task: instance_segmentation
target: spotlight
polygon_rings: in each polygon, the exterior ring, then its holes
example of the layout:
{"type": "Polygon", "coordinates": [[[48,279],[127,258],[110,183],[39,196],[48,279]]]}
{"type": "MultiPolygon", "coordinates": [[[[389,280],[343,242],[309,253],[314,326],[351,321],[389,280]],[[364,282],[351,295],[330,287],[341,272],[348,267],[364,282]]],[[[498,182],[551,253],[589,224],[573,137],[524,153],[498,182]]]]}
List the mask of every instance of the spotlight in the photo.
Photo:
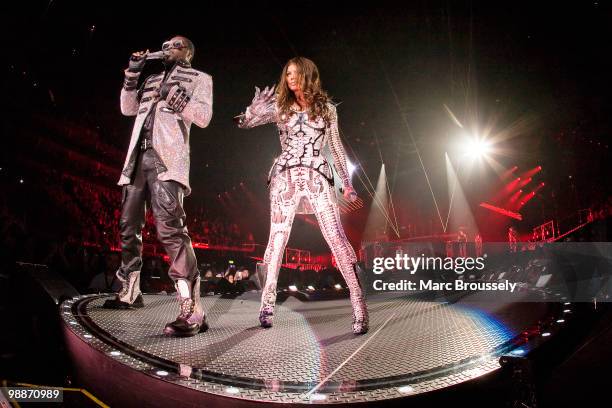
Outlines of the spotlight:
{"type": "Polygon", "coordinates": [[[162,370],[158,370],[157,372],[156,370],[156,374],[160,376],[167,376],[170,374],[166,371],[162,370]]]}
{"type": "Polygon", "coordinates": [[[340,284],[336,284],[334,285],[335,289],[342,289],[341,285],[340,284]]]}
{"type": "Polygon", "coordinates": [[[491,152],[491,148],[490,143],[483,139],[473,138],[465,145],[464,149],[467,155],[468,155],[475,159],[479,159],[485,156],[491,152]]]}
{"type": "Polygon", "coordinates": [[[310,399],[316,401],[321,401],[327,399],[327,396],[324,394],[315,393],[310,396],[310,399]]]}
{"type": "Polygon", "coordinates": [[[409,394],[414,392],[414,390],[412,386],[406,385],[407,386],[398,387],[397,391],[403,394],[409,394]]]}
{"type": "Polygon", "coordinates": [[[295,292],[298,290],[296,286],[295,285],[291,285],[288,287],[290,291],[295,292]]]}
{"type": "Polygon", "coordinates": [[[225,390],[226,393],[230,394],[234,394],[234,395],[239,393],[241,391],[238,388],[234,387],[227,387],[225,390]]]}
{"type": "Polygon", "coordinates": [[[308,285],[308,290],[314,291],[315,289],[312,285],[308,285]]]}
{"type": "Polygon", "coordinates": [[[542,333],[542,335],[543,337],[547,337],[551,335],[551,333],[549,332],[546,332],[542,333]]]}
{"type": "Polygon", "coordinates": [[[354,165],[351,161],[347,159],[347,168],[349,175],[349,177],[352,177],[353,174],[357,167],[358,166],[354,165]]]}

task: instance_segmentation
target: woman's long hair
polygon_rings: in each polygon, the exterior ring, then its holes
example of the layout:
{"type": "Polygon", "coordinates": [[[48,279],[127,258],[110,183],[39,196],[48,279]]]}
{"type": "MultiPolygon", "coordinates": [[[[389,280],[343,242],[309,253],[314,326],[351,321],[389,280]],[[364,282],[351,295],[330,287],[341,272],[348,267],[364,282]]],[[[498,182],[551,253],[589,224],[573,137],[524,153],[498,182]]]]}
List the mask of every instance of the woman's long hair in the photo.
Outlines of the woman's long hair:
{"type": "Polygon", "coordinates": [[[281,74],[277,91],[277,100],[280,116],[287,118],[291,116],[292,112],[290,108],[296,102],[296,98],[294,94],[289,88],[286,77],[288,68],[292,64],[296,65],[299,76],[300,88],[303,92],[305,98],[309,105],[308,114],[311,119],[315,119],[321,117],[329,126],[330,114],[327,103],[330,99],[327,94],[322,88],[318,68],[312,60],[304,57],[296,57],[289,60],[284,67],[281,74]]]}

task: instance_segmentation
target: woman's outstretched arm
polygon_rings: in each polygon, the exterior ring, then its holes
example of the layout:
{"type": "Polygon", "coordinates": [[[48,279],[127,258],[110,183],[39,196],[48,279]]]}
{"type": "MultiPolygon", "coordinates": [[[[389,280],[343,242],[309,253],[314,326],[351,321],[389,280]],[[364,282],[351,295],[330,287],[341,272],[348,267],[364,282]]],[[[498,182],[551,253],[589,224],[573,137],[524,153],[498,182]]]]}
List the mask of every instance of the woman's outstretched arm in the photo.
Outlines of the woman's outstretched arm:
{"type": "Polygon", "coordinates": [[[275,87],[273,86],[269,88],[267,86],[262,92],[257,86],[255,95],[250,106],[249,105],[244,113],[239,115],[234,118],[240,128],[250,128],[274,122],[277,122],[277,111],[275,93],[274,94],[275,87]]]}

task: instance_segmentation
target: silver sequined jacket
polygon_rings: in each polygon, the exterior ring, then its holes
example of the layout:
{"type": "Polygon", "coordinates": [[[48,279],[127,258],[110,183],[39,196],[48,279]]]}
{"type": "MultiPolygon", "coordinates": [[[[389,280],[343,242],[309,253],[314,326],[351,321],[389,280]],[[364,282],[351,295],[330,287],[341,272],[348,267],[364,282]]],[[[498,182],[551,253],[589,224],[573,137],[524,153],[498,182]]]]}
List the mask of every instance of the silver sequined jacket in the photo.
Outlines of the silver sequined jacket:
{"type": "MultiPolygon", "coordinates": [[[[331,103],[327,103],[330,114],[329,125],[322,118],[310,119],[307,113],[294,111],[289,117],[279,116],[278,108],[274,100],[264,114],[254,115],[248,107],[237,125],[242,128],[250,128],[275,122],[278,129],[282,151],[270,169],[268,181],[278,174],[294,167],[310,167],[325,177],[329,182],[333,184],[333,173],[331,167],[333,165],[344,187],[353,188],[348,170],[346,154],[339,135],[336,107],[331,103]],[[329,160],[323,151],[327,146],[331,155],[329,160]]],[[[312,213],[310,208],[300,208],[296,213],[312,213]]]]}
{"type": "Polygon", "coordinates": [[[159,158],[157,166],[159,180],[174,180],[185,186],[185,195],[189,195],[191,191],[189,183],[190,153],[189,138],[191,123],[203,128],[209,125],[212,115],[212,76],[194,69],[187,64],[176,64],[167,75],[167,82],[179,82],[171,88],[166,99],[157,98],[164,77],[163,73],[149,76],[138,90],[136,86],[139,74],[125,71],[125,80],[120,99],[121,112],[127,116],[136,116],[126,159],[118,185],[130,184],[136,161],[139,137],[145,119],[154,106],[156,110],[153,129],[152,144],[159,158]]]}

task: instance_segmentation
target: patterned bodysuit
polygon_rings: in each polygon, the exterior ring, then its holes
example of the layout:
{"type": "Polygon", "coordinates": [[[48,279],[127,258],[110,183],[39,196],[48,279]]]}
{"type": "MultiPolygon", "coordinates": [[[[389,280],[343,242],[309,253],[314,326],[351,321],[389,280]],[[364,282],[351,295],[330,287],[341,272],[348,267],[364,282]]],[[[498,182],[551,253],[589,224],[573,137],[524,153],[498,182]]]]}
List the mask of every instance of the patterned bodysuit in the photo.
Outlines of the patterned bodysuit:
{"type": "Polygon", "coordinates": [[[282,151],[270,170],[269,185],[271,208],[271,223],[269,239],[263,261],[267,272],[266,281],[263,291],[260,312],[267,313],[271,316],[275,305],[277,281],[284,250],[288,240],[294,218],[296,213],[310,214],[314,213],[327,243],[348,286],[353,310],[353,331],[363,333],[363,327],[367,331],[368,316],[362,290],[355,269],[357,258],[342,228],[335,190],[333,186],[333,172],[323,153],[323,148],[328,145],[336,169],[344,187],[352,188],[347,168],[346,155],[339,136],[335,106],[329,102],[330,118],[328,125],[322,118],[310,119],[307,113],[294,111],[289,117],[279,117],[278,110],[275,102],[269,103],[265,108],[257,107],[257,114],[252,107],[258,103],[255,99],[239,122],[239,127],[248,128],[275,122],[278,128],[282,151]]]}

